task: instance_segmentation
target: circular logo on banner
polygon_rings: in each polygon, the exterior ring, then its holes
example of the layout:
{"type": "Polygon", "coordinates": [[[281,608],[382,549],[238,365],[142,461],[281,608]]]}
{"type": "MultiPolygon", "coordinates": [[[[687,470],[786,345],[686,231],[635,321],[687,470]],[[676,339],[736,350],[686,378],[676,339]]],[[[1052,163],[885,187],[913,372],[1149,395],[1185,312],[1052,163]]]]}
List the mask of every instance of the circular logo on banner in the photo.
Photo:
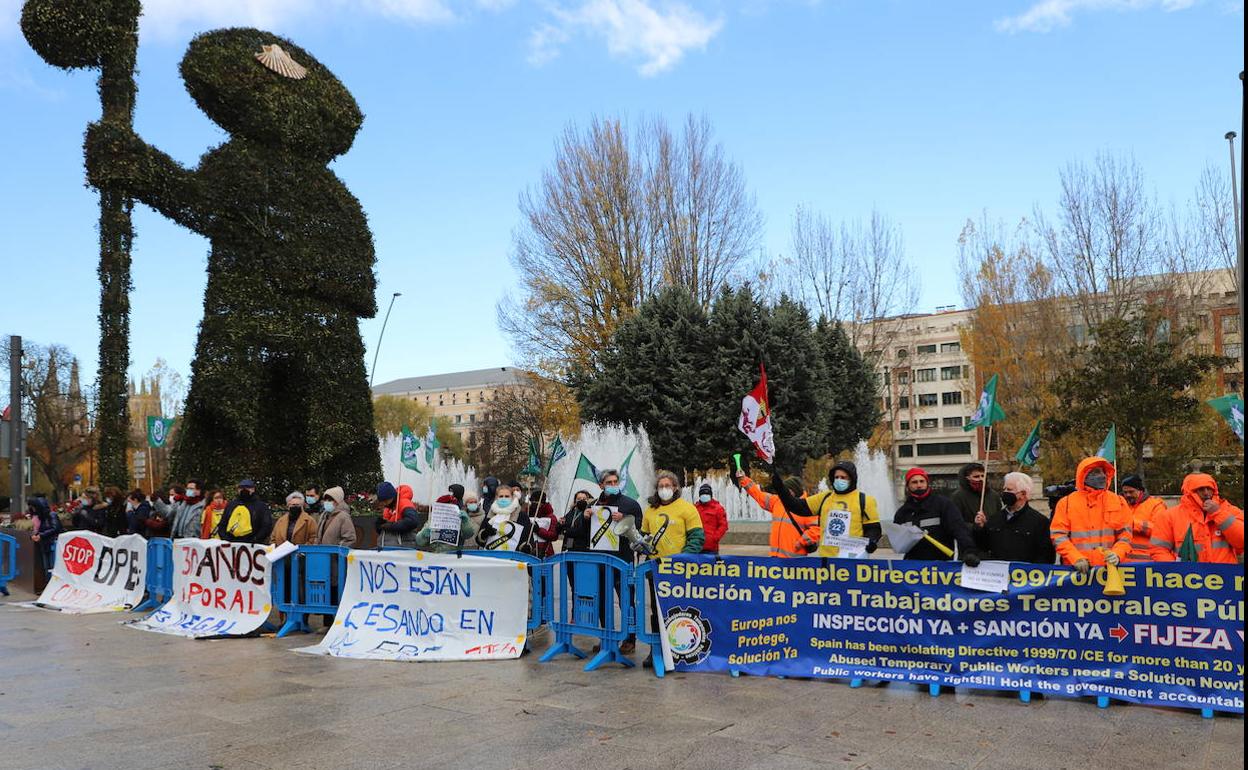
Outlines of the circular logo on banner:
{"type": "Polygon", "coordinates": [[[674,662],[692,665],[698,663],[708,655],[711,644],[711,629],[709,623],[696,608],[675,607],[668,610],[665,619],[665,627],[674,662]]]}
{"type": "Polygon", "coordinates": [[[81,537],[73,537],[63,547],[61,551],[61,558],[69,572],[76,575],[82,574],[93,566],[95,559],[95,549],[90,541],[81,537]]]}
{"type": "Polygon", "coordinates": [[[158,446],[164,443],[165,437],[165,425],[163,419],[156,419],[152,425],[152,434],[153,442],[158,446]]]}
{"type": "Polygon", "coordinates": [[[847,523],[843,517],[835,516],[830,516],[827,527],[829,535],[835,537],[840,537],[845,535],[848,527],[847,523]]]}

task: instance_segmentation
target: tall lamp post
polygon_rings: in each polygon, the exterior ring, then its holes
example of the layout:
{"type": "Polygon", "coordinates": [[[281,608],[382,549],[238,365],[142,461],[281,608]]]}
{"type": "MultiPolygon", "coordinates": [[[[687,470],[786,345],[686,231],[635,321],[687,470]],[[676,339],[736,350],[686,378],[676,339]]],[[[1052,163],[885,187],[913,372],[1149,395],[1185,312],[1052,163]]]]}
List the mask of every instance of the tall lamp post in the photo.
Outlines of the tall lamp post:
{"type": "Polygon", "coordinates": [[[374,358],[370,372],[369,387],[370,385],[370,398],[378,358],[382,342],[390,314],[393,308],[396,299],[401,296],[401,292],[394,292],[393,294],[383,321],[383,326],[379,336],[374,358]]]}

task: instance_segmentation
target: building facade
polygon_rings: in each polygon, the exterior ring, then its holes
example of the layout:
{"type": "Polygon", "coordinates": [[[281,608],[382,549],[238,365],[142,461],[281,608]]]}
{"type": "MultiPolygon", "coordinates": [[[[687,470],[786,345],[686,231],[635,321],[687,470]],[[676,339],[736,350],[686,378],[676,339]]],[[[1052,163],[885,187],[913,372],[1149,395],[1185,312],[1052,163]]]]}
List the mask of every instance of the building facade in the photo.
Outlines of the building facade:
{"type": "Polygon", "coordinates": [[[460,436],[466,447],[474,446],[477,438],[476,433],[485,423],[488,403],[493,400],[500,389],[520,386],[526,373],[513,367],[497,367],[488,369],[398,379],[373,387],[373,398],[384,395],[409,398],[431,409],[438,421],[450,427],[460,436]]]}

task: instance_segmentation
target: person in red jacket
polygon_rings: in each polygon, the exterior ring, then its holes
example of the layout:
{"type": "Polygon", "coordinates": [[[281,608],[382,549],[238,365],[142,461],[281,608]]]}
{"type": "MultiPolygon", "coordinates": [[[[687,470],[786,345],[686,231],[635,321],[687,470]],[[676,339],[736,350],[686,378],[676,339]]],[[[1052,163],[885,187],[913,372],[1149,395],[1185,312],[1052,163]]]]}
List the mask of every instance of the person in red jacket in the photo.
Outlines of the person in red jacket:
{"type": "Polygon", "coordinates": [[[1182,486],[1182,496],[1177,506],[1170,508],[1153,523],[1151,542],[1152,557],[1156,561],[1175,561],[1181,558],[1185,540],[1190,531],[1198,562],[1231,564],[1242,563],[1244,550],[1244,532],[1243,511],[1220,497],[1216,480],[1209,474],[1195,473],[1185,476],[1182,486]]]}
{"type": "Polygon", "coordinates": [[[726,512],[721,503],[714,499],[712,487],[708,484],[703,484],[699,489],[699,494],[695,506],[703,523],[704,541],[702,552],[715,554],[719,553],[719,542],[728,529],[726,512]]]}
{"type": "Polygon", "coordinates": [[[532,526],[531,542],[534,556],[541,558],[547,558],[555,556],[553,542],[559,535],[559,520],[555,515],[553,507],[546,498],[542,488],[534,486],[529,492],[529,500],[527,504],[527,510],[532,526]]]}

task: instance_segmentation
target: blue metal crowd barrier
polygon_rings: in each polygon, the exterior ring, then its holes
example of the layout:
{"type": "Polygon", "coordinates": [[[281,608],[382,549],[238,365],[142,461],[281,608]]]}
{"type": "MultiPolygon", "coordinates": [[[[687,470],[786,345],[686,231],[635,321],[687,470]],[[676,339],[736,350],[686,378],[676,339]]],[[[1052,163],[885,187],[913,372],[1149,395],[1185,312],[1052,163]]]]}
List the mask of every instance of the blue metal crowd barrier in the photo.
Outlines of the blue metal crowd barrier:
{"type": "Polygon", "coordinates": [[[531,634],[543,625],[550,622],[553,616],[553,597],[546,589],[551,582],[550,575],[554,572],[550,562],[528,554],[508,551],[488,550],[464,550],[458,554],[514,561],[524,563],[528,569],[530,588],[530,610],[526,629],[531,634]]]}
{"type": "Polygon", "coordinates": [[[280,639],[295,631],[309,632],[308,615],[318,614],[332,616],[336,614],[346,580],[348,548],[340,546],[304,545],[278,563],[272,573],[273,582],[271,591],[274,607],[284,614],[284,623],[276,634],[280,639]]]}
{"type": "Polygon", "coordinates": [[[16,538],[6,534],[0,533],[0,594],[8,596],[7,583],[17,577],[19,573],[17,556],[18,550],[18,543],[16,538]]]}
{"type": "Polygon", "coordinates": [[[637,639],[650,646],[650,657],[655,675],[661,679],[665,674],[665,663],[663,658],[660,635],[663,631],[662,625],[656,630],[650,631],[647,621],[649,614],[645,609],[648,601],[657,609],[656,600],[648,586],[653,580],[652,576],[657,567],[657,560],[650,560],[637,565],[633,570],[633,584],[634,614],[637,639]]]}
{"type": "Polygon", "coordinates": [[[153,538],[147,541],[147,569],[145,578],[146,598],[133,611],[153,611],[173,597],[173,541],[168,538],[153,538]]]}
{"type": "Polygon", "coordinates": [[[633,595],[633,570],[631,565],[613,555],[590,552],[565,552],[546,561],[552,571],[550,583],[553,614],[550,624],[555,633],[555,643],[540,658],[544,663],[564,653],[583,659],[589,654],[572,644],[574,635],[597,637],[600,651],[584,667],[584,671],[592,671],[611,660],[631,668],[635,663],[619,651],[619,647],[636,629],[633,595]],[[613,590],[618,590],[621,615],[617,624],[612,597],[613,590]]]}

